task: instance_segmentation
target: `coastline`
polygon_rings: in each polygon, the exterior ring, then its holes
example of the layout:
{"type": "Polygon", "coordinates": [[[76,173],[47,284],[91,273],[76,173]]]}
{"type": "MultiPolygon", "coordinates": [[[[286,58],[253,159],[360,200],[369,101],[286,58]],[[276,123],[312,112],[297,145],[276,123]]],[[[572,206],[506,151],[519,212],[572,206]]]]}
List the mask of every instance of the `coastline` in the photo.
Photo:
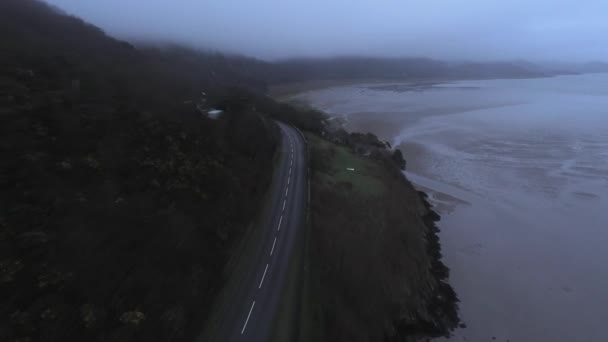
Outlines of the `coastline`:
{"type": "Polygon", "coordinates": [[[480,80],[511,79],[528,79],[549,78],[561,75],[559,74],[546,74],[548,75],[513,77],[498,78],[494,77],[474,77],[468,78],[464,77],[436,77],[414,78],[377,78],[345,79],[341,80],[333,79],[304,81],[290,82],[275,84],[268,86],[267,91],[268,95],[275,100],[280,102],[288,100],[292,97],[306,92],[336,87],[354,85],[391,84],[437,84],[461,81],[480,80]]]}
{"type": "Polygon", "coordinates": [[[374,79],[359,79],[357,80],[324,80],[306,81],[285,83],[269,86],[267,93],[275,100],[280,102],[288,101],[291,97],[310,91],[318,90],[340,86],[344,86],[358,84],[377,84],[390,83],[390,80],[374,79]]]}
{"type": "MultiPolygon", "coordinates": [[[[389,341],[417,341],[449,335],[458,325],[463,326],[458,315],[458,298],[449,281],[449,268],[443,263],[438,223],[441,218],[437,210],[428,199],[436,194],[430,195],[413,184],[404,172],[397,172],[396,168],[390,166],[385,180],[388,184],[395,181],[402,184],[398,188],[403,191],[406,200],[399,203],[416,212],[419,222],[410,219],[400,222],[399,226],[404,224],[404,229],[422,229],[424,238],[420,241],[425,241],[424,248],[424,256],[420,254],[411,256],[415,259],[428,259],[428,274],[422,278],[410,279],[412,283],[421,285],[411,290],[416,299],[408,305],[399,308],[399,315],[391,313],[394,324],[394,329],[392,333],[387,331],[385,337],[389,341]]],[[[411,277],[406,267],[403,277],[411,277]]]]}
{"type": "MultiPolygon", "coordinates": [[[[456,206],[469,203],[464,199],[460,198],[455,194],[443,192],[431,184],[419,182],[424,176],[405,171],[401,175],[402,182],[415,191],[419,200],[422,204],[425,212],[421,217],[426,230],[425,239],[428,243],[427,248],[427,253],[432,259],[431,273],[439,286],[422,290],[421,297],[426,298],[429,310],[420,316],[413,315],[396,323],[395,334],[387,341],[429,341],[429,339],[449,339],[457,329],[466,327],[459,314],[459,299],[449,280],[450,272],[449,267],[444,263],[439,224],[441,220],[440,212],[450,213],[456,206]]],[[[426,86],[447,83],[451,80],[442,79],[432,80],[367,80],[360,82],[337,82],[307,83],[302,90],[284,94],[275,100],[309,107],[309,102],[299,100],[294,98],[307,92],[342,86],[357,85],[365,86],[395,84],[411,86],[416,86],[422,84],[426,86]]],[[[314,108],[323,112],[333,123],[333,129],[344,129],[349,132],[378,132],[378,128],[386,133],[378,135],[381,139],[390,140],[393,135],[385,129],[395,129],[394,125],[380,123],[376,122],[376,129],[364,130],[365,122],[359,122],[355,125],[349,124],[347,116],[338,113],[332,115],[321,108],[314,108]]],[[[420,119],[432,114],[422,114],[412,118],[412,123],[420,119]]],[[[406,161],[411,165],[412,160],[405,154],[406,161]]],[[[416,154],[425,152],[419,149],[416,154]]],[[[393,146],[398,149],[403,146],[393,146]]]]}
{"type": "Polygon", "coordinates": [[[328,80],[303,81],[278,84],[269,86],[267,91],[268,95],[277,101],[286,101],[295,96],[311,91],[315,91],[335,87],[357,85],[380,85],[405,84],[409,85],[424,84],[438,84],[462,80],[458,78],[451,78],[419,78],[397,79],[364,79],[328,80]]]}
{"type": "Polygon", "coordinates": [[[603,259],[602,242],[608,236],[602,226],[606,218],[605,209],[608,199],[604,190],[608,166],[600,156],[605,155],[606,135],[599,129],[606,120],[597,103],[607,93],[596,86],[606,79],[591,75],[568,75],[550,79],[500,80],[477,82],[462,82],[462,86],[479,86],[470,90],[457,90],[460,84],[448,85],[439,93],[434,90],[424,94],[400,93],[368,94],[362,84],[308,94],[302,98],[338,117],[344,112],[349,118],[342,127],[350,131],[369,130],[401,149],[408,163],[406,175],[435,207],[431,209],[442,216],[440,238],[445,262],[451,267],[450,282],[461,300],[459,313],[466,325],[454,331],[451,337],[436,341],[524,340],[605,340],[606,331],[601,329],[601,307],[596,298],[605,298],[604,289],[608,283],[605,273],[595,271],[595,260],[603,259]],[[568,307],[589,312],[585,317],[569,317],[568,307]],[[568,111],[586,109],[578,120],[569,120],[568,111]],[[367,124],[373,120],[386,121],[373,127],[367,124]],[[500,105],[504,97],[515,102],[500,105]],[[459,108],[460,104],[468,102],[472,108],[459,108]],[[580,234],[579,225],[592,234],[580,234]],[[404,131],[391,141],[400,127],[404,131]],[[443,109],[452,109],[454,113],[441,113],[443,109]],[[452,94],[462,99],[458,103],[452,94]]]}
{"type": "MultiPolygon", "coordinates": [[[[427,298],[428,302],[430,317],[421,318],[409,323],[403,322],[398,325],[397,335],[390,341],[402,341],[410,338],[414,341],[419,341],[424,339],[440,337],[449,337],[454,330],[458,327],[464,327],[465,325],[459,316],[458,307],[459,300],[457,294],[449,282],[450,269],[444,264],[440,238],[440,230],[437,224],[442,218],[437,212],[429,201],[429,195],[424,191],[420,190],[416,190],[420,199],[427,213],[422,218],[426,228],[427,252],[432,257],[432,262],[431,271],[439,286],[432,288],[427,298]],[[427,323],[434,322],[434,326],[427,323]]],[[[411,186],[415,186],[412,182],[404,176],[405,181],[411,186]]]]}

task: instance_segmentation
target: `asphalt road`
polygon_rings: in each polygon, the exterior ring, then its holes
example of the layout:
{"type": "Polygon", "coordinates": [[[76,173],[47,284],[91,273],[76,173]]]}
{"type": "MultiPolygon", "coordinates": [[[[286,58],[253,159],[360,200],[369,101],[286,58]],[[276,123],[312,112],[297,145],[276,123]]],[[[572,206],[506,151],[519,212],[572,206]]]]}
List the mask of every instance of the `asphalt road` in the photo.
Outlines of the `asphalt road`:
{"type": "Polygon", "coordinates": [[[268,341],[272,335],[275,321],[278,313],[283,288],[286,284],[290,257],[292,257],[299,230],[304,228],[307,201],[308,181],[307,176],[306,143],[298,130],[279,122],[282,138],[280,154],[270,191],[270,196],[259,221],[262,230],[259,248],[255,248],[253,255],[247,256],[250,266],[240,276],[240,284],[226,301],[223,315],[213,341],[268,341]]]}

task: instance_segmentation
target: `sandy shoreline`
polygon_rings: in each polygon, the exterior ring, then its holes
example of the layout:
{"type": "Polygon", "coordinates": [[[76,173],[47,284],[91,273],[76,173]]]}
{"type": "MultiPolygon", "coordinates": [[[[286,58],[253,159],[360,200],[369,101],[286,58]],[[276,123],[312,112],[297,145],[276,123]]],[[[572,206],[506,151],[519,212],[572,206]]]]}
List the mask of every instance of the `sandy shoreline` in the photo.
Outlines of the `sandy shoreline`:
{"type": "MultiPolygon", "coordinates": [[[[469,203],[466,200],[440,190],[438,184],[430,185],[427,178],[418,161],[425,151],[423,146],[415,144],[402,144],[393,139],[408,125],[412,125],[417,121],[425,117],[446,114],[440,111],[427,111],[411,114],[404,118],[403,112],[382,112],[382,120],[378,120],[374,112],[362,111],[348,114],[324,112],[333,122],[349,132],[372,132],[381,139],[395,145],[407,156],[408,170],[406,176],[421,190],[427,193],[430,201],[440,213],[445,213],[444,208],[449,213],[454,209],[456,205],[469,203]],[[426,179],[425,185],[420,183],[422,179],[426,179]]],[[[430,87],[450,82],[450,80],[442,79],[411,79],[407,80],[352,80],[342,81],[328,80],[292,83],[271,87],[269,95],[279,101],[289,102],[298,105],[310,106],[311,103],[298,97],[310,91],[316,91],[330,88],[348,86],[360,86],[368,88],[393,88],[395,92],[410,91],[416,91],[418,87],[430,87]]],[[[460,110],[464,111],[478,107],[463,106],[460,110]]]]}
{"type": "Polygon", "coordinates": [[[276,100],[279,101],[286,101],[295,96],[311,91],[315,91],[334,87],[360,85],[407,85],[430,84],[439,84],[454,81],[458,81],[457,79],[439,78],[422,78],[420,79],[368,79],[334,80],[320,80],[286,83],[274,85],[268,87],[268,94],[276,100]]]}
{"type": "MultiPolygon", "coordinates": [[[[346,114],[325,112],[329,118],[349,132],[372,132],[381,139],[395,145],[407,156],[408,170],[405,175],[420,189],[427,193],[430,201],[440,213],[450,213],[458,205],[468,204],[467,200],[453,193],[449,193],[443,190],[441,184],[434,182],[424,176],[425,172],[418,160],[425,154],[424,146],[410,143],[402,144],[394,139],[404,128],[426,117],[443,115],[455,112],[484,108],[479,106],[464,106],[456,109],[452,108],[448,111],[443,112],[438,110],[417,112],[404,117],[403,112],[382,112],[382,121],[375,117],[377,113],[364,111],[346,114]]],[[[279,101],[288,102],[298,105],[311,106],[311,103],[299,97],[308,92],[337,87],[359,86],[372,89],[382,88],[398,92],[417,91],[426,88],[459,80],[441,78],[433,79],[424,79],[390,80],[369,79],[353,80],[326,80],[290,83],[270,87],[269,95],[279,101]]],[[[322,108],[314,108],[323,112],[322,108]]],[[[462,191],[455,191],[462,195],[462,191]]]]}

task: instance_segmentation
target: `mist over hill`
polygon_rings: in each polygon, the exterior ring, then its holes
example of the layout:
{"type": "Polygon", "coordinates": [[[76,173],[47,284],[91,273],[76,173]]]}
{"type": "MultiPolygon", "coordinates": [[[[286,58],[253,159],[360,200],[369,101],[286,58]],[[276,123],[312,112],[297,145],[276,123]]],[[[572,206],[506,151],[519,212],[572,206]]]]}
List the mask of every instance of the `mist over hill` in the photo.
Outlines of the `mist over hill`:
{"type": "Polygon", "coordinates": [[[271,61],[300,57],[313,58],[326,58],[334,56],[354,56],[392,58],[407,57],[428,57],[439,60],[504,61],[524,59],[536,62],[545,60],[581,63],[608,59],[608,48],[604,42],[608,31],[605,15],[608,11],[608,2],[595,0],[523,0],[501,1],[470,0],[465,2],[455,1],[409,1],[377,0],[373,1],[319,0],[300,1],[266,0],[245,1],[241,0],[185,0],[176,2],[164,0],[116,0],[94,1],[68,0],[46,0],[51,3],[100,27],[115,36],[130,40],[139,39],[170,41],[198,48],[204,47],[253,56],[271,61]]]}

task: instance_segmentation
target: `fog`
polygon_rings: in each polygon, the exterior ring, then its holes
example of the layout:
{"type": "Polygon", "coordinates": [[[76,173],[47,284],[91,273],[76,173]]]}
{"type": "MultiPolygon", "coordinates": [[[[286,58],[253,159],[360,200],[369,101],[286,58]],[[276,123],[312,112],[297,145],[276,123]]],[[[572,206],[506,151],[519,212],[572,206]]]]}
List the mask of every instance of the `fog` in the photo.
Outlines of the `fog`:
{"type": "Polygon", "coordinates": [[[122,38],[170,41],[189,45],[245,54],[265,59],[273,59],[300,56],[364,55],[369,56],[424,56],[445,59],[498,60],[517,59],[567,61],[608,60],[608,19],[608,0],[513,0],[509,1],[479,0],[308,0],[304,1],[270,0],[47,0],[51,4],[101,27],[109,33],[122,38]]]}

